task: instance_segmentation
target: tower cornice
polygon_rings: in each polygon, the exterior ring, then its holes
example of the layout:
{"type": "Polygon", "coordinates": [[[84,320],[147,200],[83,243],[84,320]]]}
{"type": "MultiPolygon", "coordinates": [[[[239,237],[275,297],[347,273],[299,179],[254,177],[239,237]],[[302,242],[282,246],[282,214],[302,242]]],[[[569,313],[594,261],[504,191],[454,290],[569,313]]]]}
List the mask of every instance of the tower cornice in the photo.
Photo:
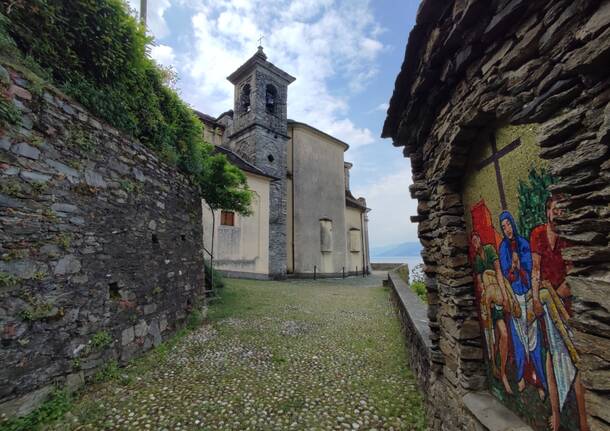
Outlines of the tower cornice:
{"type": "Polygon", "coordinates": [[[235,71],[226,78],[235,85],[246,75],[254,70],[258,66],[266,70],[287,84],[294,82],[296,78],[269,62],[261,47],[259,47],[259,50],[249,59],[235,71]]]}

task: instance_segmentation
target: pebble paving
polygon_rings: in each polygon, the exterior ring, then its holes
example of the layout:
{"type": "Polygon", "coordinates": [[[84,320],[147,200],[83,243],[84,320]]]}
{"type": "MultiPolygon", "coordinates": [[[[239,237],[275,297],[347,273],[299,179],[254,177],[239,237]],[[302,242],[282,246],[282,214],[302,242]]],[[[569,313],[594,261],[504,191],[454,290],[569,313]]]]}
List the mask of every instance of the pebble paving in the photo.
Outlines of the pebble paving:
{"type": "Polygon", "coordinates": [[[162,355],[154,353],[121,371],[122,376],[109,382],[88,387],[64,418],[51,428],[61,430],[425,430],[422,400],[407,364],[407,354],[397,319],[390,303],[388,289],[381,287],[381,276],[374,275],[365,279],[272,282],[237,280],[228,280],[220,301],[210,307],[208,322],[179,340],[162,355]]]}

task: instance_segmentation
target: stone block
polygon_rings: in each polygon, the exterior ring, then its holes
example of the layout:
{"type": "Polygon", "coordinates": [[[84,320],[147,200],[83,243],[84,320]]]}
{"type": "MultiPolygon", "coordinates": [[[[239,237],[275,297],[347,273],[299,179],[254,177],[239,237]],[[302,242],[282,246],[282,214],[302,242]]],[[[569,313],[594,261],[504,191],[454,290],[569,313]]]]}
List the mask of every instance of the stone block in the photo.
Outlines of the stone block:
{"type": "Polygon", "coordinates": [[[143,310],[144,314],[146,315],[151,314],[155,312],[157,308],[157,304],[155,303],[150,303],[152,304],[148,304],[144,305],[143,310]]]}
{"type": "Polygon", "coordinates": [[[51,178],[51,176],[35,172],[22,170],[20,173],[20,177],[24,180],[29,182],[42,183],[47,183],[51,178]]]}
{"type": "Polygon", "coordinates": [[[79,212],[79,208],[75,205],[64,203],[54,203],[51,207],[52,210],[57,212],[72,213],[79,212]]]}
{"type": "Polygon", "coordinates": [[[106,188],[107,184],[103,178],[100,174],[92,170],[86,170],[85,173],[85,180],[88,185],[92,187],[99,188],[106,188]]]}
{"type": "Polygon", "coordinates": [[[161,332],[159,323],[156,319],[152,321],[148,329],[148,333],[152,336],[154,346],[158,346],[162,341],[161,332]]]}
{"type": "Polygon", "coordinates": [[[23,157],[34,160],[38,160],[41,154],[40,150],[26,143],[21,143],[15,144],[11,147],[11,151],[16,154],[23,157]]]}
{"type": "Polygon", "coordinates": [[[12,274],[21,279],[31,279],[34,275],[40,268],[41,264],[31,260],[16,260],[14,261],[0,261],[0,271],[5,272],[12,274]]]}
{"type": "Polygon", "coordinates": [[[148,325],[146,321],[142,319],[135,325],[134,329],[135,337],[141,337],[145,336],[148,332],[148,325]]]}
{"type": "Polygon", "coordinates": [[[466,408],[477,420],[483,427],[483,429],[490,431],[533,431],[531,427],[523,422],[521,419],[498,401],[490,394],[486,392],[469,392],[464,396],[462,400],[466,408]]]}
{"type": "Polygon", "coordinates": [[[84,386],[85,382],[84,372],[82,371],[76,373],[70,374],[66,377],[65,388],[70,392],[74,392],[84,386]]]}
{"type": "Polygon", "coordinates": [[[135,327],[131,326],[122,331],[121,336],[121,342],[124,347],[133,341],[135,337],[135,333],[134,328],[135,327]]]}
{"type": "Polygon", "coordinates": [[[80,177],[80,173],[76,170],[64,164],[54,160],[50,159],[46,159],[45,162],[47,165],[51,167],[59,173],[67,176],[76,178],[80,177]]]}
{"type": "Polygon", "coordinates": [[[80,260],[73,255],[67,255],[60,259],[57,263],[54,270],[54,275],[62,275],[78,273],[81,269],[81,264],[80,260]]]}
{"type": "Polygon", "coordinates": [[[603,1],[597,10],[581,28],[576,33],[576,39],[580,41],[586,41],[592,38],[605,28],[610,25],[610,1],[603,1]]]}
{"type": "Polygon", "coordinates": [[[43,402],[47,400],[51,394],[55,389],[54,385],[49,385],[31,392],[23,396],[11,400],[0,405],[0,417],[24,416],[30,413],[40,406],[43,402]]]}

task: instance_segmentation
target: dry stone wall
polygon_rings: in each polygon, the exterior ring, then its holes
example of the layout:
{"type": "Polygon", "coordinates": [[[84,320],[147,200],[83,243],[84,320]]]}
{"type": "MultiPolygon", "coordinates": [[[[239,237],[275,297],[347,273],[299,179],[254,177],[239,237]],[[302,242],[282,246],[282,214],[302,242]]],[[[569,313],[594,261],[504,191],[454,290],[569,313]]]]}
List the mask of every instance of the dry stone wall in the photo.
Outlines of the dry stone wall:
{"type": "Polygon", "coordinates": [[[0,130],[0,364],[0,414],[28,413],[57,385],[77,386],[111,361],[122,363],[156,345],[183,325],[189,313],[204,303],[204,279],[201,246],[201,205],[197,190],[181,175],[146,148],[90,115],[87,111],[55,90],[42,88],[24,75],[7,67],[0,67],[2,85],[20,114],[20,124],[0,130]]]}
{"type": "Polygon", "coordinates": [[[420,6],[416,24],[410,35],[403,67],[398,77],[383,133],[411,159],[414,183],[410,192],[418,201],[418,213],[412,220],[419,223],[419,236],[424,247],[422,255],[426,266],[432,344],[430,385],[428,397],[430,429],[480,429],[461,397],[473,391],[486,390],[488,385],[469,249],[462,183],[474,143],[501,127],[535,123],[539,157],[547,163],[556,181],[549,190],[566,198],[561,204],[564,214],[556,220],[558,233],[571,245],[562,254],[571,267],[567,278],[573,296],[571,325],[580,358],[577,364],[585,391],[586,412],[591,430],[610,429],[610,389],[608,377],[610,344],[610,209],[610,1],[521,0],[457,0],[446,2],[424,0],[420,6]]]}

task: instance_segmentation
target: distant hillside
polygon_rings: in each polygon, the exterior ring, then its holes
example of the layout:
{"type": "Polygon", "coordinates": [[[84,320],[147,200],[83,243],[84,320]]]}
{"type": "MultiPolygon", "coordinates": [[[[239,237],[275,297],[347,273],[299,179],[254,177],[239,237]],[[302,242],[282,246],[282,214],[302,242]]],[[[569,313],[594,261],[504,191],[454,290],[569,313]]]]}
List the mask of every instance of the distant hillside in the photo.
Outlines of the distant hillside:
{"type": "Polygon", "coordinates": [[[421,244],[418,242],[407,242],[388,246],[378,247],[374,247],[371,251],[371,255],[374,257],[388,257],[411,256],[419,256],[422,248],[421,244]]]}

